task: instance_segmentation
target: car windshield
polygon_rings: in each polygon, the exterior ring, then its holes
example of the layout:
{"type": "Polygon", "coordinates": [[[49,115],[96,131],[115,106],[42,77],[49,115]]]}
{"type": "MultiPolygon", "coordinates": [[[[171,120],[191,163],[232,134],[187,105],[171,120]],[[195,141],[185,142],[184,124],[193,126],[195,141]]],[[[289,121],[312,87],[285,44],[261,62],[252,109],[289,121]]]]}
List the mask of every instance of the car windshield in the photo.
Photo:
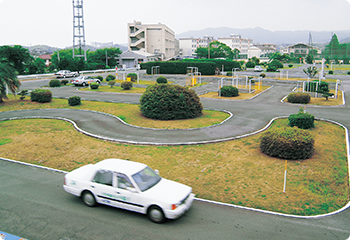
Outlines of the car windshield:
{"type": "Polygon", "coordinates": [[[80,76],[74,79],[79,80],[83,79],[84,76],[80,76]]]}
{"type": "Polygon", "coordinates": [[[147,166],[147,167],[142,170],[139,172],[133,175],[132,176],[134,180],[139,187],[142,192],[147,190],[151,188],[157,184],[161,179],[161,177],[155,173],[152,169],[147,166]]]}

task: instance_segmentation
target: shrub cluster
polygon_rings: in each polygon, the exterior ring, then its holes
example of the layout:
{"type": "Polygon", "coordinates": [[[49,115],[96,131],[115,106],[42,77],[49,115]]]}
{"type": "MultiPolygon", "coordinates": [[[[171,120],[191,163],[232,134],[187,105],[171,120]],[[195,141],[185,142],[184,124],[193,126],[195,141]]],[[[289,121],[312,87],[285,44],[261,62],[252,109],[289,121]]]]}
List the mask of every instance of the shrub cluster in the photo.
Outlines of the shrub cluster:
{"type": "Polygon", "coordinates": [[[57,79],[52,79],[51,81],[50,79],[49,86],[52,87],[60,87],[61,85],[61,81],[57,79]]]}
{"type": "Polygon", "coordinates": [[[111,80],[115,80],[116,78],[114,75],[110,74],[108,76],[107,74],[106,80],[107,82],[111,80]]]}
{"type": "Polygon", "coordinates": [[[137,74],[135,73],[129,73],[127,76],[127,78],[131,78],[131,82],[136,82],[137,80],[137,74]]]}
{"type": "Polygon", "coordinates": [[[125,90],[129,90],[133,87],[133,83],[129,81],[123,81],[121,84],[121,88],[125,90]]]}
{"type": "Polygon", "coordinates": [[[296,128],[284,127],[286,128],[279,128],[270,130],[264,133],[260,141],[260,151],[272,157],[291,160],[300,160],[307,159],[311,157],[314,151],[314,139],[308,131],[296,128]]]}
{"type": "Polygon", "coordinates": [[[232,86],[223,86],[220,90],[220,95],[223,97],[235,97],[239,95],[239,92],[237,88],[232,86]]]}
{"type": "Polygon", "coordinates": [[[287,97],[287,101],[291,103],[297,103],[306,104],[310,102],[311,98],[310,94],[306,93],[298,92],[292,92],[294,93],[290,93],[287,97]]]}
{"type": "Polygon", "coordinates": [[[270,63],[269,62],[268,67],[266,71],[269,72],[274,72],[278,70],[276,69],[282,68],[284,67],[282,63],[276,59],[274,60],[270,63]]]}
{"type": "Polygon", "coordinates": [[[78,96],[71,96],[70,98],[69,96],[68,103],[71,107],[72,106],[80,105],[81,103],[81,98],[78,96]]]}
{"type": "Polygon", "coordinates": [[[63,79],[62,81],[61,79],[61,85],[66,85],[69,81],[67,79],[63,79]]]}
{"type": "Polygon", "coordinates": [[[114,80],[110,80],[109,82],[108,80],[108,85],[112,86],[111,87],[111,88],[115,85],[116,81],[114,80]]]}
{"type": "Polygon", "coordinates": [[[167,78],[163,76],[159,76],[156,80],[157,83],[160,84],[164,84],[168,83],[167,78]]]}
{"type": "Polygon", "coordinates": [[[186,119],[195,118],[201,116],[203,107],[200,101],[200,99],[194,91],[178,85],[160,84],[156,84],[148,87],[141,97],[140,102],[140,109],[143,116],[153,119],[166,120],[186,119]]]}
{"type": "Polygon", "coordinates": [[[328,74],[334,74],[334,71],[333,70],[329,70],[328,74]]]}
{"type": "Polygon", "coordinates": [[[101,80],[100,81],[101,83],[103,81],[103,77],[99,75],[94,78],[101,80]]]}
{"type": "Polygon", "coordinates": [[[246,64],[246,68],[254,68],[255,67],[255,63],[251,61],[248,61],[246,64]]]}
{"type": "Polygon", "coordinates": [[[307,129],[314,128],[314,119],[315,119],[314,115],[300,111],[296,114],[291,114],[288,119],[289,121],[289,126],[293,127],[295,126],[301,129],[307,129]]]}
{"type": "Polygon", "coordinates": [[[31,101],[36,101],[42,103],[47,102],[51,102],[52,98],[52,92],[50,90],[42,89],[36,89],[30,93],[31,101]]]}
{"type": "Polygon", "coordinates": [[[97,82],[93,82],[90,84],[90,88],[93,89],[98,89],[99,88],[99,84],[97,82]]]}

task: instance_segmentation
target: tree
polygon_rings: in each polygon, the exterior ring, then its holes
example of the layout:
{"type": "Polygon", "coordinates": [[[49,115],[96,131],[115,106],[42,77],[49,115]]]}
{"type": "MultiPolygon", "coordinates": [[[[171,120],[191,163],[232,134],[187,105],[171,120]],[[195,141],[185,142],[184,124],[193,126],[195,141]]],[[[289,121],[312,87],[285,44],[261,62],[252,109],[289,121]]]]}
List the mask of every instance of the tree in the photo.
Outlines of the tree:
{"type": "Polygon", "coordinates": [[[8,99],[7,96],[7,90],[5,89],[9,89],[15,95],[20,85],[20,83],[17,77],[15,68],[8,62],[6,61],[1,61],[0,64],[0,103],[3,102],[3,99],[8,99]]]}
{"type": "Polygon", "coordinates": [[[306,63],[311,64],[312,64],[314,59],[313,55],[309,54],[308,54],[305,60],[306,60],[306,63]]]}
{"type": "Polygon", "coordinates": [[[317,67],[313,66],[312,68],[311,66],[305,69],[303,69],[304,73],[308,75],[310,78],[314,78],[315,76],[318,72],[318,71],[317,67]]]}
{"type": "Polygon", "coordinates": [[[88,54],[88,62],[91,63],[95,63],[95,64],[111,68],[113,68],[117,65],[117,61],[116,58],[118,58],[122,52],[119,48],[111,47],[113,48],[108,48],[98,49],[95,51],[89,51],[88,54]]]}
{"type": "Polygon", "coordinates": [[[13,46],[13,47],[5,45],[4,46],[0,46],[0,60],[4,60],[11,64],[17,72],[20,75],[25,74],[27,69],[33,60],[33,58],[30,54],[28,49],[22,48],[22,46],[18,45],[13,46]]]}
{"type": "Polygon", "coordinates": [[[209,53],[208,51],[208,47],[201,47],[197,48],[195,52],[199,58],[233,58],[234,54],[231,49],[230,47],[225,44],[218,41],[214,41],[209,44],[209,53]],[[210,54],[210,56],[207,55],[210,54]]]}
{"type": "Polygon", "coordinates": [[[45,67],[46,69],[45,61],[43,59],[37,58],[36,57],[35,61],[32,62],[29,66],[28,70],[29,74],[41,74],[45,73],[45,67]]]}

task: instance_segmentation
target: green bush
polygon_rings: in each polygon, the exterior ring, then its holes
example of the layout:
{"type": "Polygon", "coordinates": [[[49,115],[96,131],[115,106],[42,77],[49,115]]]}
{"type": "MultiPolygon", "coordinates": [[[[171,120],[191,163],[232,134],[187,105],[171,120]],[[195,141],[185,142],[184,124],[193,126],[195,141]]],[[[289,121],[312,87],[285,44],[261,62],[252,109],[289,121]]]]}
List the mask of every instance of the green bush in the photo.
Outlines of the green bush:
{"type": "Polygon", "coordinates": [[[108,85],[112,86],[111,87],[111,88],[115,85],[116,81],[114,80],[110,80],[109,82],[108,80],[108,85]]]}
{"type": "Polygon", "coordinates": [[[293,67],[293,64],[289,64],[288,67],[291,68],[293,67]]]}
{"type": "Polygon", "coordinates": [[[68,103],[71,107],[72,106],[80,105],[81,103],[81,98],[78,96],[71,96],[70,98],[69,96],[68,103]]]}
{"type": "Polygon", "coordinates": [[[61,80],[61,85],[65,85],[70,82],[66,79],[62,79],[64,80],[61,80]]]}
{"type": "Polygon", "coordinates": [[[52,79],[51,81],[50,79],[49,86],[52,87],[60,87],[61,85],[61,81],[57,79],[52,79]]]}
{"type": "Polygon", "coordinates": [[[262,78],[265,78],[266,76],[266,74],[265,73],[261,73],[259,76],[262,78]]]}
{"type": "Polygon", "coordinates": [[[350,75],[350,71],[348,71],[347,74],[350,75]]]}
{"type": "Polygon", "coordinates": [[[326,92],[329,92],[329,84],[326,82],[321,81],[321,83],[319,83],[319,80],[315,80],[313,81],[307,82],[305,85],[304,90],[310,92],[316,92],[317,90],[321,90],[321,89],[326,92]]]}
{"type": "Polygon", "coordinates": [[[201,116],[203,107],[200,101],[200,99],[195,92],[196,91],[178,85],[160,84],[156,84],[148,87],[141,97],[140,102],[140,109],[143,116],[153,119],[166,120],[186,119],[195,118],[201,116]]]}
{"type": "Polygon", "coordinates": [[[167,78],[163,76],[159,76],[156,80],[157,83],[160,84],[164,84],[168,83],[167,78]]]}
{"type": "Polygon", "coordinates": [[[90,84],[90,88],[93,89],[98,89],[99,88],[99,84],[97,82],[93,82],[90,84]]]}
{"type": "Polygon", "coordinates": [[[308,130],[304,130],[297,128],[284,127],[286,128],[278,128],[270,130],[264,133],[260,140],[260,151],[272,157],[291,160],[300,160],[307,159],[311,157],[314,151],[314,139],[308,130]]]}
{"type": "Polygon", "coordinates": [[[283,68],[283,64],[279,61],[276,59],[275,59],[270,63],[268,65],[267,72],[275,72],[278,70],[276,69],[283,68]]]}
{"type": "Polygon", "coordinates": [[[30,93],[31,101],[36,101],[42,103],[47,102],[51,102],[52,98],[52,92],[50,90],[44,89],[36,89],[30,93]]]}
{"type": "Polygon", "coordinates": [[[249,60],[246,64],[246,68],[254,68],[255,67],[255,63],[250,61],[249,60]]]}
{"type": "Polygon", "coordinates": [[[137,80],[137,74],[135,73],[130,73],[127,75],[127,79],[128,77],[131,78],[131,82],[136,82],[137,80]]]}
{"type": "Polygon", "coordinates": [[[115,80],[116,78],[114,75],[110,74],[108,76],[107,74],[106,81],[108,82],[112,80],[115,80]]]}
{"type": "Polygon", "coordinates": [[[314,115],[308,113],[304,113],[302,107],[301,110],[296,114],[291,114],[288,119],[289,121],[289,126],[293,127],[295,126],[301,129],[309,129],[314,128],[314,119],[315,119],[314,115]]]}
{"type": "Polygon", "coordinates": [[[329,70],[328,74],[332,74],[330,75],[334,74],[333,70],[329,70]]]}
{"type": "Polygon", "coordinates": [[[295,103],[306,104],[310,102],[311,98],[310,94],[306,93],[298,92],[292,92],[294,93],[290,93],[287,98],[287,101],[291,103],[295,103]]]}
{"type": "Polygon", "coordinates": [[[123,81],[121,84],[121,88],[125,90],[129,90],[133,87],[133,83],[129,81],[123,81]]]}
{"type": "Polygon", "coordinates": [[[266,70],[268,72],[276,72],[278,68],[275,66],[268,66],[266,70]]]}
{"type": "Polygon", "coordinates": [[[239,95],[239,92],[237,88],[232,86],[223,86],[220,90],[220,95],[223,97],[235,97],[239,95]]]}
{"type": "Polygon", "coordinates": [[[103,81],[103,77],[99,75],[100,76],[96,76],[95,78],[100,80],[101,83],[103,81]]]}

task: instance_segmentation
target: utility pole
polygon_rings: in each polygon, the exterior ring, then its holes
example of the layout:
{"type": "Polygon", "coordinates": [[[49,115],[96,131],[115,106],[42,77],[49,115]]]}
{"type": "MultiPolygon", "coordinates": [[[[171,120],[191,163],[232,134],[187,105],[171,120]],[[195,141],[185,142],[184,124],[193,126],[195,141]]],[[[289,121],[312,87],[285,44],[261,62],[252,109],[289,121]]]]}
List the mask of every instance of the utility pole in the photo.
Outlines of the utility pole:
{"type": "Polygon", "coordinates": [[[85,62],[87,60],[86,56],[85,39],[84,23],[83,12],[83,0],[73,0],[73,52],[73,58],[76,57],[84,57],[85,62]],[[78,49],[78,53],[74,52],[77,47],[78,49]]]}

